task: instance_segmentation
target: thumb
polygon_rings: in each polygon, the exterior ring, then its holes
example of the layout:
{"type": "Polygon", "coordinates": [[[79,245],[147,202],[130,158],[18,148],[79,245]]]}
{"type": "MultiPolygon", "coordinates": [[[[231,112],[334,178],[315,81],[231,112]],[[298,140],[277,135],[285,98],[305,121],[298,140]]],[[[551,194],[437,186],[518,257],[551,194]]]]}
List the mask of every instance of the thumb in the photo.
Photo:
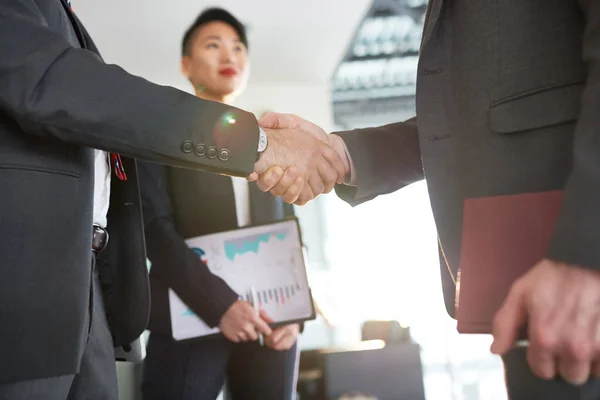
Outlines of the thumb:
{"type": "Polygon", "coordinates": [[[253,321],[254,325],[259,332],[265,334],[263,335],[270,336],[272,333],[272,331],[268,324],[259,316],[256,316],[253,321]]]}
{"type": "Polygon", "coordinates": [[[259,125],[264,128],[268,128],[275,129],[278,127],[279,123],[279,115],[278,113],[270,112],[266,112],[258,121],[259,125]]]}
{"type": "Polygon", "coordinates": [[[272,338],[272,342],[276,345],[284,338],[286,333],[284,329],[283,328],[279,328],[273,332],[272,338]]]}
{"type": "Polygon", "coordinates": [[[271,112],[268,112],[260,118],[258,122],[261,127],[273,129],[292,128],[297,125],[297,121],[295,116],[291,114],[283,114],[271,112]]]}
{"type": "Polygon", "coordinates": [[[490,349],[492,353],[502,355],[512,348],[516,341],[520,330],[526,322],[527,316],[527,312],[524,294],[522,290],[517,290],[513,287],[503,305],[494,317],[492,333],[494,339],[490,349]]]}
{"type": "Polygon", "coordinates": [[[258,181],[259,175],[255,172],[253,172],[246,178],[248,182],[255,182],[257,179],[258,181]]]}

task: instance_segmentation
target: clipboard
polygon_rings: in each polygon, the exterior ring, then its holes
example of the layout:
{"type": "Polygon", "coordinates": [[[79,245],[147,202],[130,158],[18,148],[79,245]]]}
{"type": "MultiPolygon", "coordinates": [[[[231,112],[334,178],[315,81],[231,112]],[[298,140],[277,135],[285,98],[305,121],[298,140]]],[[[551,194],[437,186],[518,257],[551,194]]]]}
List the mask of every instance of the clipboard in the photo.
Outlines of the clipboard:
{"type": "MultiPolygon", "coordinates": [[[[244,300],[253,305],[250,288],[254,287],[258,293],[259,307],[267,312],[273,319],[272,327],[302,322],[315,319],[316,315],[306,269],[306,258],[298,219],[294,217],[266,224],[257,225],[186,239],[186,243],[208,267],[212,273],[220,277],[244,300]]],[[[222,335],[217,327],[211,328],[186,305],[173,290],[169,288],[169,302],[172,336],[176,341],[204,339],[222,335]]]]}

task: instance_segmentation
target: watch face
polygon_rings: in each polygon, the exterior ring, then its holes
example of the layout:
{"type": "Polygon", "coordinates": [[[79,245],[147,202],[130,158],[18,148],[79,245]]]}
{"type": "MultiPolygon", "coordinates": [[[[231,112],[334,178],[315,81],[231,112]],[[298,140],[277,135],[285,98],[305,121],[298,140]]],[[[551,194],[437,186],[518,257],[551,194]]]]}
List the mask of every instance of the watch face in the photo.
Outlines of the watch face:
{"type": "Polygon", "coordinates": [[[267,136],[265,132],[262,128],[259,128],[259,133],[258,152],[260,152],[261,153],[265,151],[267,146],[267,136]]]}

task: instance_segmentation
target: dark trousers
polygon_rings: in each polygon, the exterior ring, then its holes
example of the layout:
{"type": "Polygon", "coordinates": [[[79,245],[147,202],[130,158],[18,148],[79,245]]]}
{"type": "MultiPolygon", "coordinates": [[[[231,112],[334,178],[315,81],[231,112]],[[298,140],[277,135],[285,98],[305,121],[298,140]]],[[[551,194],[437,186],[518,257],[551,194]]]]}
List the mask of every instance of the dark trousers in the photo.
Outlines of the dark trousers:
{"type": "Polygon", "coordinates": [[[546,381],[538,378],[531,372],[526,359],[526,348],[518,348],[513,350],[503,357],[505,369],[505,376],[509,400],[600,400],[600,379],[591,380],[587,383],[579,387],[572,386],[560,379],[556,379],[552,381],[546,381]]]}
{"type": "Polygon", "coordinates": [[[234,400],[287,400],[295,398],[297,362],[297,345],[287,351],[280,352],[261,346],[257,343],[234,344],[222,338],[180,343],[167,336],[151,333],[149,340],[144,368],[142,391],[144,400],[215,400],[227,379],[228,388],[234,400]]]}
{"type": "MultiPolygon", "coordinates": [[[[99,281],[97,274],[93,273],[91,288],[88,320],[89,328],[89,334],[79,373],[70,375],[0,385],[0,400],[114,400],[118,400],[118,393],[113,345],[106,318],[99,281]]],[[[68,277],[64,277],[65,284],[68,284],[68,277]]],[[[40,360],[40,362],[50,362],[50,360],[40,360]]]]}

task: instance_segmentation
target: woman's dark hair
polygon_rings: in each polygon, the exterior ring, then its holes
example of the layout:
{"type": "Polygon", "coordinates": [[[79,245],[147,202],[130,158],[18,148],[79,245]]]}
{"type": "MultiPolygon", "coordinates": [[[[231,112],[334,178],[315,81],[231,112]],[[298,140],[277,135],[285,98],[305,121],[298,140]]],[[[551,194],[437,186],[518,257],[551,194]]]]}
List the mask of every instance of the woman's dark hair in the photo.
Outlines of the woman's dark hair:
{"type": "Polygon", "coordinates": [[[237,33],[242,43],[248,48],[246,32],[244,25],[229,12],[220,8],[210,8],[205,10],[199,15],[195,21],[187,30],[184,35],[182,42],[182,55],[186,56],[190,55],[191,48],[194,37],[197,31],[204,25],[211,22],[220,21],[230,25],[237,33]]]}

